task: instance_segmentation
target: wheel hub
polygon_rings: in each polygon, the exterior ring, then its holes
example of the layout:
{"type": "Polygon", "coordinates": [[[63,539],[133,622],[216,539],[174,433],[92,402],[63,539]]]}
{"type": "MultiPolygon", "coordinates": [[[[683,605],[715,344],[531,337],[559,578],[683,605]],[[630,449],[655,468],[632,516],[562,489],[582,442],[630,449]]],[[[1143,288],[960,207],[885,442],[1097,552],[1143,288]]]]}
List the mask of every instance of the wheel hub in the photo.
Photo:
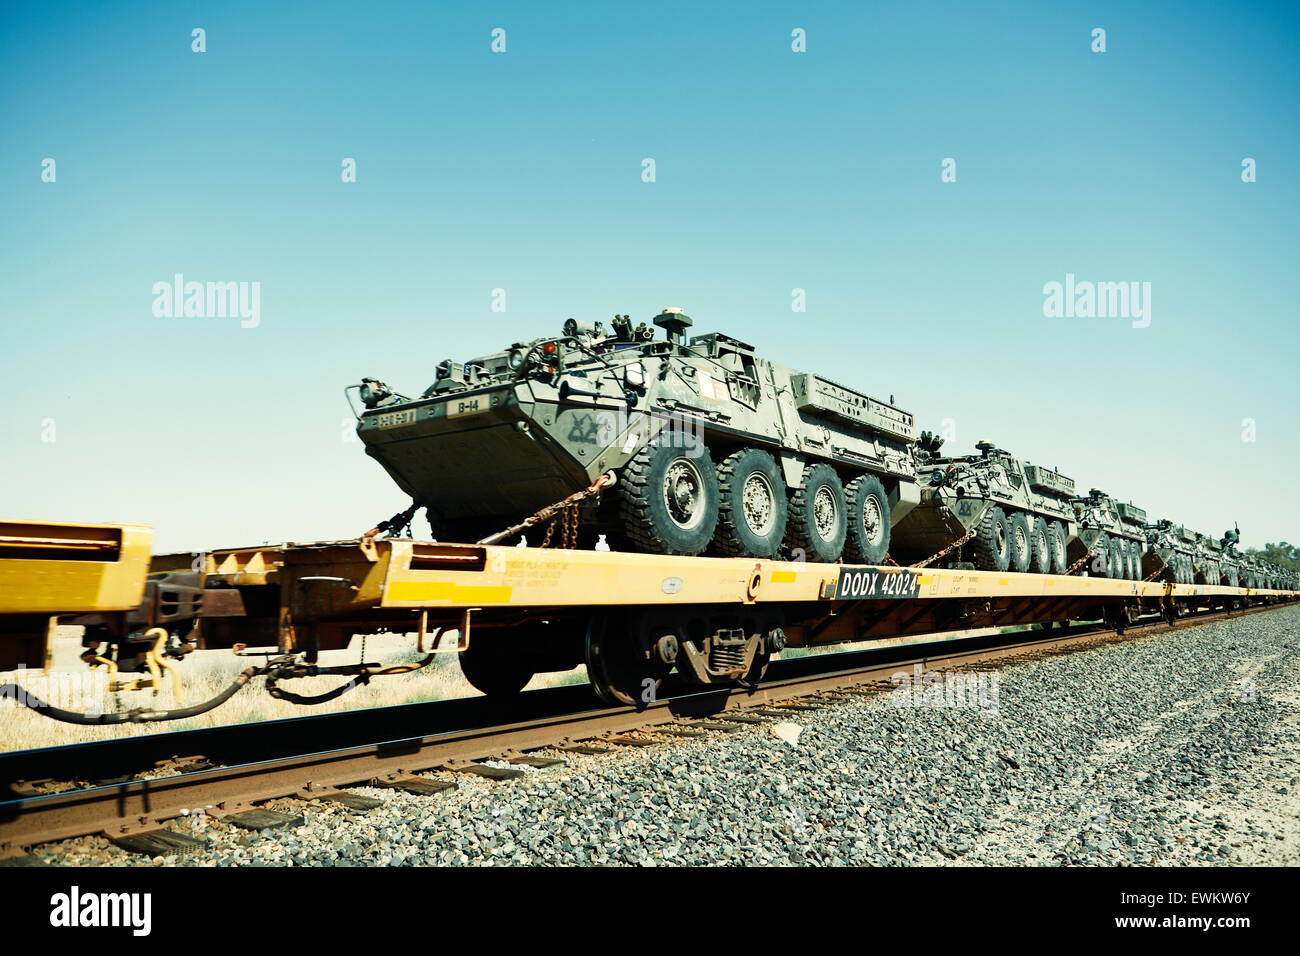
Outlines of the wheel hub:
{"type": "Polygon", "coordinates": [[[873,496],[868,496],[863,503],[862,513],[864,537],[870,545],[878,545],[882,542],[884,533],[884,524],[878,500],[873,496]]]}
{"type": "Polygon", "coordinates": [[[831,540],[834,535],[837,513],[836,505],[833,495],[827,487],[823,486],[819,488],[814,496],[813,511],[814,522],[818,535],[825,540],[831,540]]]}
{"type": "Polygon", "coordinates": [[[689,461],[677,460],[669,467],[665,476],[664,487],[664,498],[669,516],[680,528],[689,528],[697,524],[702,515],[702,491],[703,481],[697,469],[689,461]]]}
{"type": "Polygon", "coordinates": [[[747,478],[742,489],[742,507],[745,520],[752,532],[761,537],[770,533],[775,519],[775,498],[774,493],[766,477],[756,472],[747,478]]]}

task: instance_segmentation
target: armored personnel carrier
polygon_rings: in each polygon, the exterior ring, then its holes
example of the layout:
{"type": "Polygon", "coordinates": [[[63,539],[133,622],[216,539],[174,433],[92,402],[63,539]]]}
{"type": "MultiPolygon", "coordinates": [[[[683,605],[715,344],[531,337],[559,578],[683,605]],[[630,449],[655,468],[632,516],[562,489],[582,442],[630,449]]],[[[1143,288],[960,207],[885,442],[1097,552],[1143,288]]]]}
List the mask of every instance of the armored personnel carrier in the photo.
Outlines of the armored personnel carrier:
{"type": "Polygon", "coordinates": [[[894,528],[893,554],[903,561],[921,561],[968,537],[972,540],[940,559],[941,564],[959,563],[964,554],[972,556],[977,567],[984,570],[1048,573],[1065,573],[1067,545],[1075,533],[1074,512],[1069,502],[1075,491],[1074,481],[1051,469],[1023,462],[985,440],[975,444],[979,454],[945,458],[938,453],[944,439],[923,431],[915,449],[922,500],[894,528]]]}
{"type": "Polygon", "coordinates": [[[1168,519],[1162,519],[1157,523],[1145,525],[1145,535],[1147,544],[1142,569],[1144,578],[1156,575],[1159,580],[1177,584],[1189,584],[1193,582],[1196,548],[1196,534],[1181,525],[1177,525],[1168,519]]]}
{"type": "Polygon", "coordinates": [[[1222,544],[1218,539],[1198,532],[1196,536],[1196,550],[1193,561],[1193,583],[1200,584],[1219,585],[1222,579],[1222,544]]]}
{"type": "Polygon", "coordinates": [[[1072,502],[1078,524],[1078,536],[1071,546],[1069,556],[1072,563],[1087,554],[1094,555],[1087,568],[1089,575],[1109,578],[1141,580],[1146,540],[1147,513],[1130,502],[1121,502],[1095,488],[1085,497],[1076,497],[1072,502]]]}
{"type": "Polygon", "coordinates": [[[434,383],[416,398],[407,398],[373,378],[356,385],[363,408],[356,429],[368,452],[428,515],[435,538],[475,542],[609,476],[615,485],[581,515],[587,546],[602,532],[614,548],[666,554],[771,557],[784,548],[811,561],[881,562],[890,548],[891,529],[920,499],[910,447],[915,438],[913,416],[890,402],[760,357],[750,345],[721,333],[686,337],[693,321],[678,309],[666,309],[652,320],[666,335],[617,315],[610,329],[569,319],[559,333],[465,362],[446,360],[438,365],[434,383]]]}

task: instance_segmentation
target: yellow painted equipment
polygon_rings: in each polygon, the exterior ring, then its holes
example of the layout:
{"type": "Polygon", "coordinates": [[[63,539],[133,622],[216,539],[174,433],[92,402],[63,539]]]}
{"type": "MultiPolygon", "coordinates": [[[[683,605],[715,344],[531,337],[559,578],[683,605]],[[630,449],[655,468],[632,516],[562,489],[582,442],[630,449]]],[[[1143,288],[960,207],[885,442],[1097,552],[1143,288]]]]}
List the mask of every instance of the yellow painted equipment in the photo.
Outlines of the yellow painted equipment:
{"type": "MultiPolygon", "coordinates": [[[[1084,618],[1104,605],[1158,608],[1167,601],[1190,605],[1295,597],[1289,592],[1056,575],[802,563],[744,558],[684,557],[631,553],[426,543],[403,539],[364,539],[214,551],[205,555],[205,588],[240,592],[227,603],[228,613],[203,617],[201,642],[208,647],[248,642],[248,618],[262,618],[261,638],[285,651],[345,647],[351,634],[384,629],[415,631],[419,615],[438,626],[457,627],[472,613],[476,626],[505,626],[525,619],[581,616],[599,608],[780,607],[791,644],[817,644],[965,628],[1084,618]]],[[[154,572],[190,568],[193,554],[156,556],[154,572]]]]}
{"type": "Polygon", "coordinates": [[[0,671],[22,664],[42,667],[49,651],[48,636],[60,615],[83,614],[124,614],[140,605],[148,572],[152,533],[149,527],[129,524],[88,524],[9,520],[0,522],[0,671]]]}

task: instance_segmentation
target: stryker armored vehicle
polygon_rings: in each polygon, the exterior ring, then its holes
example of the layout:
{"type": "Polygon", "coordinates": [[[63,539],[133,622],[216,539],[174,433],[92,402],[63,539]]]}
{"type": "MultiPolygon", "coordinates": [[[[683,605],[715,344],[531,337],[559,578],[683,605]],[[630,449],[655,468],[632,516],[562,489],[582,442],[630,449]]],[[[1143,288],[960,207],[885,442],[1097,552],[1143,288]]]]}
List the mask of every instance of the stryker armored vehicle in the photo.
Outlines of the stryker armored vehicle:
{"type": "Polygon", "coordinates": [[[1191,584],[1193,579],[1196,548],[1196,535],[1181,525],[1177,525],[1167,518],[1153,524],[1149,524],[1144,528],[1147,545],[1142,568],[1144,579],[1157,574],[1159,580],[1177,584],[1191,584]]]}
{"type": "Polygon", "coordinates": [[[1051,469],[1021,461],[986,441],[977,442],[978,455],[945,458],[938,453],[944,439],[923,431],[915,447],[922,501],[895,526],[893,552],[901,561],[922,561],[974,533],[970,541],[940,559],[940,564],[959,564],[963,555],[971,555],[978,569],[987,570],[1065,574],[1068,541],[1075,535],[1074,512],[1069,502],[1075,491],[1074,481],[1051,469]]]}
{"type": "Polygon", "coordinates": [[[428,516],[435,538],[479,541],[611,475],[614,487],[582,505],[580,546],[590,546],[601,533],[614,549],[685,555],[776,556],[779,549],[813,561],[882,562],[890,547],[891,529],[920,499],[910,447],[915,438],[913,416],[889,402],[758,356],[750,345],[720,333],[686,337],[693,321],[678,309],[666,309],[652,320],[667,336],[656,341],[654,330],[617,315],[610,330],[569,319],[559,333],[465,362],[442,361],[434,382],[417,398],[407,398],[372,378],[356,386],[363,406],[356,429],[368,452],[428,516]]]}
{"type": "Polygon", "coordinates": [[[1080,560],[1086,554],[1093,554],[1087,568],[1089,575],[1119,579],[1141,580],[1147,531],[1147,513],[1129,502],[1121,502],[1095,488],[1085,497],[1076,497],[1072,502],[1078,524],[1077,538],[1071,544],[1068,556],[1072,562],[1080,560]]]}
{"type": "Polygon", "coordinates": [[[1196,536],[1196,551],[1194,557],[1193,583],[1202,584],[1219,585],[1222,578],[1222,543],[1217,539],[1198,532],[1196,536]]]}
{"type": "Polygon", "coordinates": [[[1147,553],[1143,559],[1143,579],[1157,574],[1160,580],[1176,584],[1191,584],[1196,561],[1196,533],[1163,517],[1158,523],[1147,525],[1147,553]]]}

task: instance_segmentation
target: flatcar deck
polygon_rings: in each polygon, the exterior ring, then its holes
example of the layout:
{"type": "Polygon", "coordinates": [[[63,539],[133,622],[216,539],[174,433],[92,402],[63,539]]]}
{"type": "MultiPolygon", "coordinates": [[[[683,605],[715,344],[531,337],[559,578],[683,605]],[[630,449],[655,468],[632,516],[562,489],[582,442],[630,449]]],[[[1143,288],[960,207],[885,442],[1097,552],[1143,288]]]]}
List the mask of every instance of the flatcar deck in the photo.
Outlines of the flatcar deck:
{"type": "MultiPolygon", "coordinates": [[[[218,550],[203,556],[206,588],[265,593],[260,606],[284,609],[278,624],[291,649],[302,646],[288,631],[310,624],[318,628],[318,647],[341,646],[348,631],[372,629],[378,624],[413,629],[417,614],[429,622],[453,626],[472,611],[475,621],[486,624],[602,608],[779,607],[792,643],[824,643],[972,627],[1096,617],[1107,607],[1153,611],[1164,607],[1190,607],[1291,599],[1295,592],[1060,575],[806,563],[768,560],[469,545],[365,538],[356,540],[218,550]]],[[[194,554],[156,556],[153,572],[191,568],[194,554]]],[[[239,602],[232,602],[222,619],[234,626],[239,602]]]]}

